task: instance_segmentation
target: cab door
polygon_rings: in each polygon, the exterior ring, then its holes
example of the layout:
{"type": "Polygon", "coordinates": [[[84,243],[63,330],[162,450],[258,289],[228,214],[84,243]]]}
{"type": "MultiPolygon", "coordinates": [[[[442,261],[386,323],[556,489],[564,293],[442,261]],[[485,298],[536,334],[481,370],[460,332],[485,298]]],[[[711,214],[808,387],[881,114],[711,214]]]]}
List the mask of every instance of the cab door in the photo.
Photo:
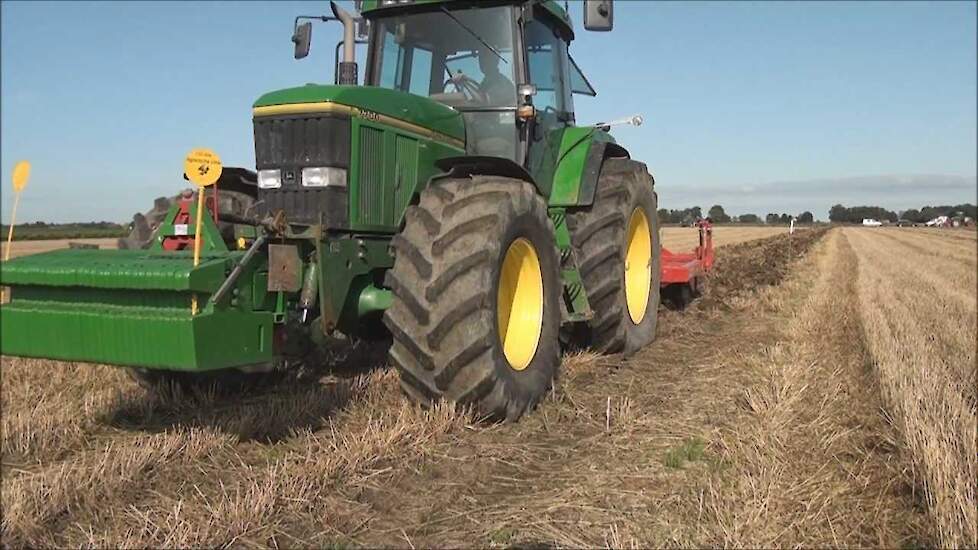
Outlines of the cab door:
{"type": "Polygon", "coordinates": [[[523,39],[527,82],[537,88],[532,100],[536,113],[528,133],[526,167],[540,186],[549,195],[563,131],[566,127],[574,125],[574,112],[570,81],[571,69],[568,52],[568,37],[560,35],[560,27],[549,12],[536,4],[533,13],[533,17],[523,23],[523,39]]]}

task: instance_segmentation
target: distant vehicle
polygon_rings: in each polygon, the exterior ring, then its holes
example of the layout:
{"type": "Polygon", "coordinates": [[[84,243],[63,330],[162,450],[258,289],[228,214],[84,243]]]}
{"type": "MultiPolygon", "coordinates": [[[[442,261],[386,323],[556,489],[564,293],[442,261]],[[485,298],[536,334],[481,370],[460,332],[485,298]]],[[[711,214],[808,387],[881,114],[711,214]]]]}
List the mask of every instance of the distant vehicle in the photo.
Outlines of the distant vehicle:
{"type": "Polygon", "coordinates": [[[919,225],[919,224],[913,221],[905,219],[901,219],[896,222],[896,226],[901,227],[915,227],[919,225]]]}
{"type": "Polygon", "coordinates": [[[862,225],[868,227],[878,227],[884,225],[880,221],[870,218],[864,218],[862,221],[862,225]]]}
{"type": "Polygon", "coordinates": [[[925,223],[925,225],[931,227],[946,227],[950,226],[950,221],[948,216],[944,215],[945,216],[939,216],[925,223]]]}

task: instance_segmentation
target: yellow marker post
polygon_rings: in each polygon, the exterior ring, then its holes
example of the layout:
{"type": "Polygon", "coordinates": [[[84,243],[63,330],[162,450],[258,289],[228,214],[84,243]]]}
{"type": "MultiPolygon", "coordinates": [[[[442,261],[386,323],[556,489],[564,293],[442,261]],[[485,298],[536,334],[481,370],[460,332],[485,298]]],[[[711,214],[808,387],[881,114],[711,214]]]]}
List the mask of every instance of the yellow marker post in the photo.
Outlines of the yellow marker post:
{"type": "Polygon", "coordinates": [[[9,260],[13,233],[16,220],[16,214],[20,196],[28,181],[31,169],[31,164],[27,161],[20,161],[15,165],[12,175],[12,182],[15,195],[12,209],[10,225],[8,233],[6,248],[4,255],[4,261],[9,260]]]}
{"type": "MultiPolygon", "coordinates": [[[[197,193],[198,197],[197,204],[195,226],[194,253],[194,267],[199,266],[201,247],[201,230],[203,223],[203,213],[205,209],[205,188],[212,185],[218,181],[223,169],[220,158],[211,149],[199,148],[191,151],[186,157],[184,164],[184,171],[188,179],[198,187],[197,193]]],[[[195,293],[192,298],[192,314],[196,315],[198,311],[197,297],[195,293]]]]}

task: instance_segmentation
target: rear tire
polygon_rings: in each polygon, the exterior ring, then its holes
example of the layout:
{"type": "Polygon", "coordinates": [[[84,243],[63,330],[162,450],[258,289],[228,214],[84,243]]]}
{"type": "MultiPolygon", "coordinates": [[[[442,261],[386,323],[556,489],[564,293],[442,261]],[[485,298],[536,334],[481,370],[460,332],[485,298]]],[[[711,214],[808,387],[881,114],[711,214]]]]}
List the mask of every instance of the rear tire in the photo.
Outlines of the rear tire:
{"type": "Polygon", "coordinates": [[[588,326],[579,332],[585,341],[580,343],[603,353],[622,353],[631,355],[654,340],[660,296],[661,264],[659,230],[657,216],[657,202],[653,187],[654,183],[644,164],[625,158],[605,159],[600,174],[593,205],[568,214],[568,224],[580,271],[594,316],[588,326]]]}
{"type": "Polygon", "coordinates": [[[404,230],[394,238],[395,264],[386,276],[395,299],[383,318],[393,337],[389,358],[399,371],[403,390],[412,399],[426,405],[442,399],[475,407],[481,414],[495,419],[516,420],[533,408],[549,391],[559,366],[560,280],[554,227],[547,214],[547,206],[530,183],[508,178],[480,176],[436,181],[421,193],[419,205],[408,208],[404,230]]]}
{"type": "Polygon", "coordinates": [[[159,197],[154,202],[153,208],[144,214],[138,212],[134,215],[130,233],[127,237],[119,239],[117,245],[119,249],[125,249],[136,250],[149,248],[155,238],[158,229],[174,201],[180,197],[159,197]]]}

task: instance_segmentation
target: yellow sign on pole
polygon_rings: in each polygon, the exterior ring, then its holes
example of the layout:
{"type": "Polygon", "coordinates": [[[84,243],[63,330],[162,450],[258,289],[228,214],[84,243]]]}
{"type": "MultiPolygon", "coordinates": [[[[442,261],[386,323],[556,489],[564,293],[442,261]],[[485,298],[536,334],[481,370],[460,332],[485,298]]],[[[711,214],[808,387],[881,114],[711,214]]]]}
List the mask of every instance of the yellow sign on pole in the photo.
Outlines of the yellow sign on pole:
{"type": "Polygon", "coordinates": [[[30,175],[31,167],[29,161],[20,161],[15,165],[12,175],[12,183],[15,195],[11,215],[10,227],[9,227],[6,247],[4,253],[4,261],[9,260],[13,233],[16,220],[16,213],[21,193],[26,186],[30,175]]]}
{"type": "Polygon", "coordinates": [[[26,187],[31,171],[31,164],[27,161],[20,161],[15,166],[13,170],[12,181],[13,179],[13,188],[16,192],[20,192],[26,187]]]}
{"type": "MultiPolygon", "coordinates": [[[[203,213],[205,209],[205,188],[217,182],[223,170],[220,158],[211,149],[198,148],[193,150],[185,157],[184,171],[188,179],[198,187],[197,195],[198,195],[195,224],[194,255],[194,267],[199,266],[201,247],[201,230],[203,222],[203,213]]],[[[192,314],[196,315],[198,310],[197,295],[192,296],[192,314]]]]}
{"type": "Polygon", "coordinates": [[[220,158],[212,150],[204,148],[199,148],[191,151],[187,156],[184,163],[184,171],[190,181],[199,187],[204,187],[212,185],[218,181],[222,172],[222,164],[220,158]]]}

